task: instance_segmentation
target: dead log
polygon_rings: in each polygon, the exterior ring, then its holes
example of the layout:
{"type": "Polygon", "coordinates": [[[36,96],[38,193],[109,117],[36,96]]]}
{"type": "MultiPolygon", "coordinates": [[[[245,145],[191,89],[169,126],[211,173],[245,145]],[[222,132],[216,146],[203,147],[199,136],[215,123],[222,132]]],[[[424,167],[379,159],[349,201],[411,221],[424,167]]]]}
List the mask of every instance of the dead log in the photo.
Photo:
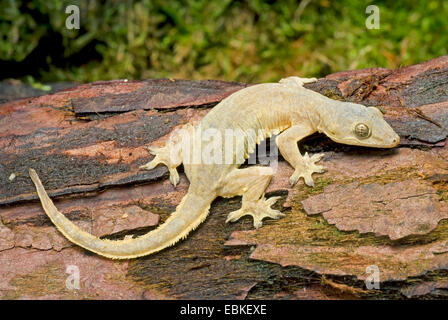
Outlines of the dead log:
{"type": "Polygon", "coordinates": [[[150,144],[161,144],[175,127],[201,118],[223,98],[248,85],[218,81],[155,80],[98,82],[75,87],[48,95],[8,102],[0,105],[0,276],[0,298],[130,298],[134,299],[227,298],[327,299],[352,296],[368,298],[445,297],[448,286],[448,149],[448,55],[424,63],[396,70],[377,68],[342,72],[330,75],[306,86],[331,98],[380,107],[385,113],[385,118],[401,137],[400,147],[393,150],[370,149],[339,145],[320,135],[312,136],[301,144],[302,151],[326,151],[323,163],[329,171],[316,177],[316,186],[310,189],[301,182],[292,189],[287,183],[293,170],[281,159],[275,176],[267,192],[283,197],[277,207],[286,213],[286,217],[277,221],[266,220],[263,227],[255,231],[249,218],[230,225],[224,223],[227,213],[239,207],[240,198],[214,201],[209,218],[184,241],[173,247],[151,256],[128,261],[113,261],[102,258],[73,245],[60,235],[43,212],[27,173],[29,167],[36,169],[58,208],[79,226],[98,236],[119,239],[126,235],[146,233],[167,218],[186,191],[188,184],[183,174],[177,189],[170,185],[165,167],[148,172],[138,171],[138,167],[152,158],[143,146],[150,144]],[[81,277],[80,290],[66,287],[67,266],[77,266],[81,277]],[[378,270],[380,289],[367,289],[364,280],[371,280],[372,270],[378,270]]]}

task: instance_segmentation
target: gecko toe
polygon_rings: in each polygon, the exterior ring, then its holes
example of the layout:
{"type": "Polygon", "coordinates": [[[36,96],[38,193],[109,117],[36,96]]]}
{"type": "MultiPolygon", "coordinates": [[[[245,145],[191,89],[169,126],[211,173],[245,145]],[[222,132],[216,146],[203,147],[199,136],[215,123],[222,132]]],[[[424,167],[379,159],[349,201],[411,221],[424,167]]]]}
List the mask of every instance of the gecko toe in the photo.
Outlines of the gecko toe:
{"type": "Polygon", "coordinates": [[[179,182],[180,178],[176,168],[169,168],[170,177],[170,181],[175,187],[179,182]]]}
{"type": "Polygon", "coordinates": [[[155,168],[160,162],[158,160],[154,159],[153,160],[147,163],[146,164],[139,167],[140,170],[151,170],[155,168]]]}
{"type": "Polygon", "coordinates": [[[254,216],[254,228],[256,229],[260,229],[258,228],[262,227],[262,219],[258,218],[255,218],[254,216]]]}
{"type": "Polygon", "coordinates": [[[228,214],[227,218],[225,222],[227,223],[231,222],[235,222],[240,219],[240,218],[246,214],[242,209],[241,209],[234,211],[228,214]]]}
{"type": "Polygon", "coordinates": [[[311,176],[311,173],[308,173],[304,176],[305,184],[311,187],[314,187],[314,181],[311,176]]]}
{"type": "Polygon", "coordinates": [[[150,154],[155,155],[159,153],[160,153],[160,148],[156,147],[147,146],[146,148],[149,152],[150,154]]]}
{"type": "Polygon", "coordinates": [[[326,154],[322,153],[318,153],[320,154],[315,154],[310,158],[311,162],[315,163],[316,162],[320,161],[324,156],[326,154]]]}
{"type": "Polygon", "coordinates": [[[279,196],[274,196],[276,197],[272,197],[268,199],[265,201],[266,205],[270,206],[269,207],[276,203],[278,199],[279,200],[281,197],[279,196]]]}
{"type": "Polygon", "coordinates": [[[297,183],[299,180],[301,176],[299,173],[294,173],[290,178],[289,180],[291,188],[292,187],[294,187],[297,183]]]}

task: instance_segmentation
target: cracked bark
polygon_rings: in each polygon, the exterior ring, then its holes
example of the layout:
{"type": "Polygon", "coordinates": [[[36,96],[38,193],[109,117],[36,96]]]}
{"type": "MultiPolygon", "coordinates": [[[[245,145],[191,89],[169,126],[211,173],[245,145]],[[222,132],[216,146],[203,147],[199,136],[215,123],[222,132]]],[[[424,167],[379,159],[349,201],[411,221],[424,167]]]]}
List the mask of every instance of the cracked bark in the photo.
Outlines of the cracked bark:
{"type": "Polygon", "coordinates": [[[292,189],[287,181],[293,170],[281,159],[266,196],[279,195],[283,198],[276,207],[286,213],[286,217],[277,221],[265,220],[263,227],[255,231],[249,218],[230,225],[224,223],[227,213],[240,207],[240,199],[218,199],[214,202],[208,219],[184,241],[155,255],[130,261],[109,261],[72,245],[59,234],[42,211],[26,171],[29,166],[36,169],[58,208],[82,228],[106,237],[116,239],[147,232],[167,219],[189,187],[183,174],[176,190],[170,184],[165,166],[150,172],[139,172],[138,167],[151,159],[144,144],[162,144],[174,127],[201,119],[215,103],[247,84],[206,81],[199,82],[160,80],[99,82],[79,86],[44,96],[12,101],[0,105],[0,222],[0,298],[115,298],[120,296],[130,298],[274,298],[283,299],[360,297],[367,298],[445,297],[443,290],[448,282],[448,224],[446,219],[448,195],[448,149],[446,145],[448,114],[448,57],[441,57],[424,63],[399,70],[371,69],[348,71],[330,75],[306,86],[332,98],[381,107],[385,112],[385,118],[401,136],[402,142],[397,150],[375,150],[338,145],[323,136],[312,136],[300,144],[303,152],[327,152],[322,164],[329,169],[324,175],[315,175],[316,187],[309,188],[300,183],[292,189]],[[380,265],[382,281],[380,290],[366,291],[364,283],[366,263],[380,265]],[[65,288],[66,265],[78,265],[84,282],[76,295],[65,288]],[[372,211],[375,201],[383,201],[395,211],[395,220],[386,210],[372,211]],[[393,220],[388,223],[374,223],[383,216],[393,220]],[[334,212],[338,203],[348,207],[342,212],[334,212]],[[420,211],[405,215],[416,205],[420,211]],[[331,285],[347,290],[331,290],[331,285]],[[390,189],[391,196],[381,194],[390,189]],[[350,194],[349,185],[356,186],[350,194]],[[323,274],[328,281],[322,283],[323,274]]]}

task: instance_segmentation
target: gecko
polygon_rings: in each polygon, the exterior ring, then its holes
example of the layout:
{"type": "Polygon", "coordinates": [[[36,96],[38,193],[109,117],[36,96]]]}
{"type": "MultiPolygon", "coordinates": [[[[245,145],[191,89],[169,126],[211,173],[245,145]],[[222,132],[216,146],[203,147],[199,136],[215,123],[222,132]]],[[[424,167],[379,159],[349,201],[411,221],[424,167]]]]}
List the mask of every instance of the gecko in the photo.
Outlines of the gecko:
{"type": "Polygon", "coordinates": [[[121,240],[101,239],[80,229],[62,214],[55,206],[45,190],[35,170],[30,167],[29,172],[44,210],[59,231],[72,242],[90,251],[111,259],[130,259],[144,256],[157,252],[173,245],[183,239],[206,219],[212,202],[218,197],[229,198],[242,195],[241,208],[228,214],[226,222],[234,222],[246,215],[252,216],[255,229],[261,227],[263,218],[279,219],[285,214],[271,207],[280,197],[265,198],[265,191],[274,173],[273,167],[256,165],[239,168],[260,142],[274,135],[276,144],[282,156],[294,169],[289,181],[292,187],[302,178],[307,186],[314,186],[312,174],[325,172],[325,167],[316,163],[323,158],[323,153],[311,155],[300,153],[298,141],[317,132],[324,134],[336,143],[358,146],[382,148],[393,148],[399,144],[400,138],[392,128],[383,118],[383,114],[379,109],[354,103],[334,100],[304,87],[305,83],[315,82],[315,78],[287,77],[276,83],[265,83],[253,85],[235,92],[224,99],[208,112],[196,126],[185,124],[187,134],[181,135],[174,130],[163,147],[148,147],[149,152],[156,156],[151,161],[139,168],[143,170],[150,170],[161,164],[168,167],[171,182],[175,187],[179,181],[177,167],[183,164],[184,172],[190,183],[187,192],[169,218],[157,228],[139,237],[128,236],[121,240]],[[229,129],[240,131],[243,143],[236,145],[234,152],[242,153],[241,157],[231,156],[232,161],[222,163],[194,162],[187,153],[198,146],[205,150],[213,143],[211,139],[199,139],[199,130],[212,130],[222,134],[229,129]],[[189,146],[182,148],[178,147],[186,140],[189,136],[189,146]]]}

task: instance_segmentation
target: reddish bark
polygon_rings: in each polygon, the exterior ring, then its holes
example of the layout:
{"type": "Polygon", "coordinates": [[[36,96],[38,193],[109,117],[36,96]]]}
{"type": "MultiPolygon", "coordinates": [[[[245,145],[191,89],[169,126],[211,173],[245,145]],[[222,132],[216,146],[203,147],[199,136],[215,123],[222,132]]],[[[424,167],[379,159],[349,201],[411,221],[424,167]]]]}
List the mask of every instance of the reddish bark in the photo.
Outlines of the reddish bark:
{"type": "Polygon", "coordinates": [[[36,169],[58,208],[82,228],[99,236],[121,238],[128,234],[146,234],[158,221],[163,222],[179,202],[189,184],[182,174],[180,186],[174,188],[167,179],[167,170],[163,167],[147,172],[137,168],[153,158],[143,146],[150,144],[162,144],[174,127],[202,118],[213,105],[246,84],[209,81],[199,82],[160,80],[101,82],[83,85],[49,95],[9,102],[0,106],[0,271],[0,294],[2,298],[138,298],[262,298],[334,298],[338,295],[321,284],[320,274],[333,275],[332,283],[346,281],[346,285],[365,289],[363,281],[339,279],[334,275],[351,275],[364,280],[366,264],[376,264],[383,269],[382,280],[402,280],[403,291],[384,283],[381,290],[364,294],[369,297],[401,297],[432,293],[447,285],[442,270],[448,266],[446,210],[448,197],[448,147],[445,142],[448,132],[448,57],[444,56],[421,64],[397,70],[377,68],[336,73],[305,86],[333,98],[379,106],[386,112],[385,118],[401,136],[401,147],[393,150],[376,150],[338,145],[321,136],[313,136],[302,144],[302,150],[327,152],[322,161],[329,171],[316,177],[316,187],[312,189],[300,183],[292,189],[287,183],[292,170],[282,159],[267,193],[283,196],[277,208],[285,211],[286,217],[277,221],[266,220],[263,227],[255,231],[249,218],[228,226],[224,223],[227,213],[240,207],[239,198],[214,201],[209,218],[184,241],[155,255],[129,261],[112,261],[93,255],[69,242],[58,233],[42,210],[27,172],[28,167],[36,169]],[[369,219],[372,200],[394,201],[390,195],[400,191],[400,205],[394,206],[388,219],[369,219]],[[65,287],[66,265],[78,265],[81,273],[81,290],[71,291],[65,287]],[[411,204],[404,199],[417,195],[411,188],[423,186],[428,198],[415,200],[422,210],[413,215],[405,216],[411,204]],[[354,188],[347,203],[357,206],[362,213],[342,207],[330,212],[348,192],[349,186],[354,188]],[[414,289],[406,281],[409,276],[420,277],[425,285],[414,289]],[[380,190],[389,190],[390,194],[382,198],[380,190]],[[343,230],[356,230],[369,233],[365,235],[343,230]],[[316,210],[320,205],[330,210],[316,210]]]}

